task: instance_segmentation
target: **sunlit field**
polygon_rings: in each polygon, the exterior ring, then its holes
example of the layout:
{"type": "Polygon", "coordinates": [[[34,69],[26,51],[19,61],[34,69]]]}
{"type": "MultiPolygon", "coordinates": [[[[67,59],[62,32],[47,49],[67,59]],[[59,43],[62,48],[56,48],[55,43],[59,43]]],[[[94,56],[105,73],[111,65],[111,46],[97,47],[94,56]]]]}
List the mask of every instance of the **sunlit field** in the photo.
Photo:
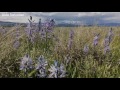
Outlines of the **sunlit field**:
{"type": "Polygon", "coordinates": [[[40,28],[32,23],[32,26],[31,24],[26,27],[20,26],[22,25],[17,25],[13,27],[0,27],[0,77],[19,78],[119,78],[120,76],[120,27],[103,27],[93,26],[89,27],[85,26],[71,27],[64,27],[48,26],[41,26],[40,28]]]}

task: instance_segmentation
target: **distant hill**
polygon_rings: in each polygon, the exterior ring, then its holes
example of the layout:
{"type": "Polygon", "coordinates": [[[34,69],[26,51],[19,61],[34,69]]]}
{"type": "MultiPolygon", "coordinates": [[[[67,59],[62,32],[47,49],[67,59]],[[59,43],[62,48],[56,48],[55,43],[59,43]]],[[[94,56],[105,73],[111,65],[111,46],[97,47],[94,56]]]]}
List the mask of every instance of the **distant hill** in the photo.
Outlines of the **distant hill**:
{"type": "Polygon", "coordinates": [[[0,26],[15,26],[17,24],[22,24],[23,26],[27,25],[25,23],[21,23],[9,22],[0,21],[0,26]]]}
{"type": "Polygon", "coordinates": [[[99,24],[99,26],[120,26],[120,23],[102,23],[104,24],[99,24]]]}
{"type": "MultiPolygon", "coordinates": [[[[98,26],[120,26],[120,23],[101,23],[103,24],[98,24],[98,26]]],[[[63,23],[65,24],[58,24],[57,26],[63,27],[61,26],[66,27],[71,27],[82,26],[80,25],[74,24],[69,24],[63,23]]],[[[92,24],[84,24],[86,25],[82,25],[83,26],[95,26],[92,24]]]]}
{"type": "Polygon", "coordinates": [[[0,21],[0,25],[3,26],[12,26],[16,24],[17,23],[10,22],[6,22],[0,21]]]}
{"type": "MultiPolygon", "coordinates": [[[[22,23],[8,22],[0,21],[0,26],[13,26],[17,24],[22,24],[20,25],[26,26],[26,23],[22,23]]],[[[78,24],[64,23],[60,23],[55,26],[64,27],[74,27],[78,26],[78,24]]],[[[98,26],[120,26],[120,23],[100,23],[102,24],[98,24],[98,26]]],[[[83,26],[93,26],[93,24],[87,23],[87,24],[83,26]]],[[[79,26],[80,26],[80,25],[79,24],[79,26]]]]}
{"type": "Polygon", "coordinates": [[[55,26],[64,27],[75,27],[79,25],[71,24],[59,24],[55,26]]]}

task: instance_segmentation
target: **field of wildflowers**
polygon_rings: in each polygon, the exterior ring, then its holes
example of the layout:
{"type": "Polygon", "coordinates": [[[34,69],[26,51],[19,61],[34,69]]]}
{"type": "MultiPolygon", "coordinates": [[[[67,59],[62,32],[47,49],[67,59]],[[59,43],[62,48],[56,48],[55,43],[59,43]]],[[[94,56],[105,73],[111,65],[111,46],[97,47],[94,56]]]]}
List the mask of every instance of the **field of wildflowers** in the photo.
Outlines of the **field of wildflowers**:
{"type": "Polygon", "coordinates": [[[12,27],[0,27],[0,77],[3,78],[7,78],[5,77],[12,78],[119,78],[120,76],[120,27],[100,27],[96,26],[86,27],[82,26],[78,27],[57,27],[55,26],[55,22],[53,19],[49,20],[44,23],[41,22],[41,18],[38,23],[39,24],[35,24],[33,19],[31,16],[29,20],[28,18],[29,23],[26,27],[16,24],[16,26],[12,27]]]}

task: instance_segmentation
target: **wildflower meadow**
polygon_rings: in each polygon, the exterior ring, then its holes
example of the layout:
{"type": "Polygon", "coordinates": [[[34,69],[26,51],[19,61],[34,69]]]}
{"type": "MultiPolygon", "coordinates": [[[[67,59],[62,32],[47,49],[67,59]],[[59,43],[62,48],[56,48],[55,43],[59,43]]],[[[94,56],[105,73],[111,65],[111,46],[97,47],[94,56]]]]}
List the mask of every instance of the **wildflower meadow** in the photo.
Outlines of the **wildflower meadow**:
{"type": "Polygon", "coordinates": [[[120,76],[120,27],[118,26],[114,27],[100,26],[94,25],[96,26],[87,26],[65,27],[60,27],[56,26],[56,23],[54,19],[50,19],[46,21],[45,20],[44,24],[40,18],[38,23],[34,23],[34,17],[30,16],[27,26],[23,26],[20,24],[16,24],[15,26],[11,27],[5,27],[1,26],[0,29],[0,77],[3,78],[119,78],[120,76]]]}

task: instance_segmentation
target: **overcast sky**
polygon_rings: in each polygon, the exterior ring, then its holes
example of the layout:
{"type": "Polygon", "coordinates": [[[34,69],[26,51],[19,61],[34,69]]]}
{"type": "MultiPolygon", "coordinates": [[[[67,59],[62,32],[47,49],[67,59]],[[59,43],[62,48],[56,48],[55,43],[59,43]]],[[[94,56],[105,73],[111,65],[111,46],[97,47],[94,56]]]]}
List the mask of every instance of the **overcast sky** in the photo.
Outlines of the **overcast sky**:
{"type": "Polygon", "coordinates": [[[48,18],[52,18],[56,20],[57,23],[68,22],[73,22],[82,23],[80,24],[85,23],[96,23],[94,22],[101,23],[120,23],[120,12],[0,12],[0,21],[4,21],[17,22],[26,22],[24,23],[28,22],[28,20],[29,16],[33,16],[33,18],[37,23],[40,17],[42,20],[43,21],[48,18]],[[4,15],[7,14],[8,14],[8,16],[4,15]],[[12,15],[13,13],[13,17],[12,15]]]}

